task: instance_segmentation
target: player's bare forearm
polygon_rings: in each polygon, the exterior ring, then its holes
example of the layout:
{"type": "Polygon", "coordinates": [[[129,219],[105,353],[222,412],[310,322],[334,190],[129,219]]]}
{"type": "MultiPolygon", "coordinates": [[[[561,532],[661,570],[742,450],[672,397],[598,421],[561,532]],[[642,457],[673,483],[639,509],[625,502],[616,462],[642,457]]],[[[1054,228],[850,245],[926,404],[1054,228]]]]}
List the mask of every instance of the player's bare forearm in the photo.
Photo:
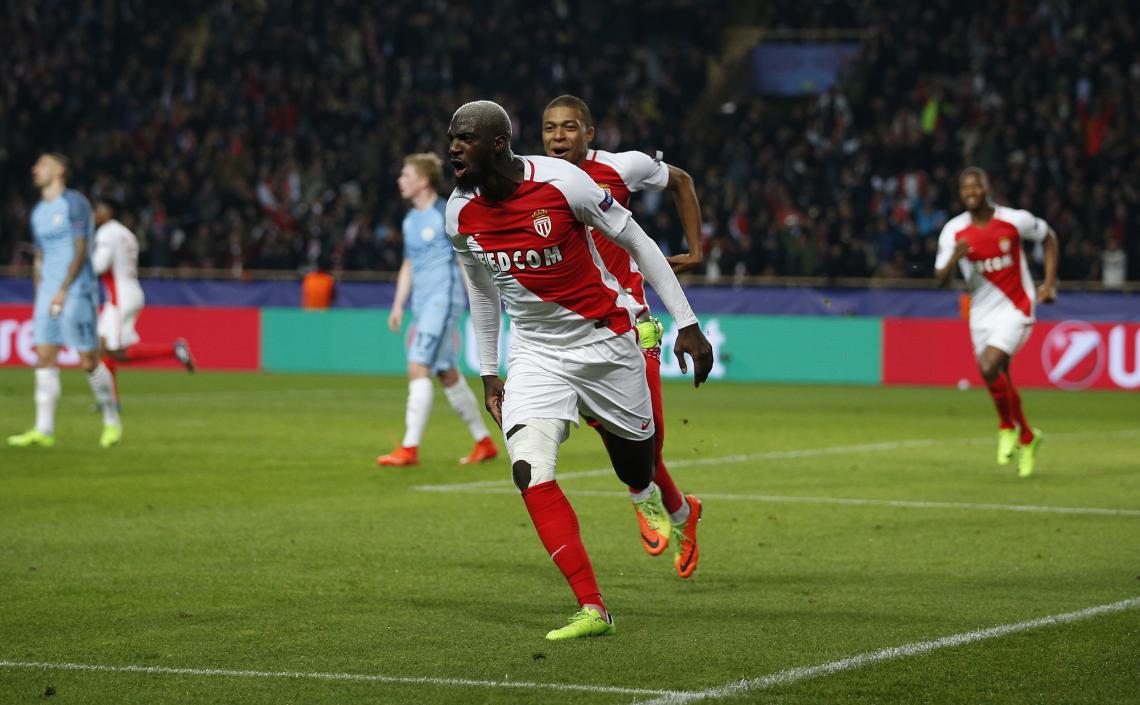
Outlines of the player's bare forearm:
{"type": "Polygon", "coordinates": [[[694,387],[698,387],[707,380],[714,362],[712,346],[702,332],[698,323],[694,323],[680,329],[673,347],[682,373],[686,373],[688,368],[685,358],[686,353],[692,358],[694,365],[694,387]]]}
{"type": "Polygon", "coordinates": [[[502,407],[505,391],[505,386],[502,380],[496,375],[482,375],[484,390],[485,407],[499,427],[502,428],[502,407]]]}
{"type": "Polygon", "coordinates": [[[38,291],[41,277],[42,261],[42,255],[38,248],[34,256],[33,269],[33,291],[38,291]]]}
{"type": "Polygon", "coordinates": [[[669,179],[666,188],[672,195],[681,219],[682,225],[689,251],[687,254],[679,254],[667,258],[675,273],[690,271],[700,266],[703,260],[703,250],[701,238],[701,214],[699,202],[692,177],[682,169],[669,165],[669,179]]]}
{"type": "Polygon", "coordinates": [[[397,281],[397,285],[393,303],[393,309],[403,310],[409,297],[413,285],[412,268],[409,260],[405,259],[398,272],[397,281]]]}

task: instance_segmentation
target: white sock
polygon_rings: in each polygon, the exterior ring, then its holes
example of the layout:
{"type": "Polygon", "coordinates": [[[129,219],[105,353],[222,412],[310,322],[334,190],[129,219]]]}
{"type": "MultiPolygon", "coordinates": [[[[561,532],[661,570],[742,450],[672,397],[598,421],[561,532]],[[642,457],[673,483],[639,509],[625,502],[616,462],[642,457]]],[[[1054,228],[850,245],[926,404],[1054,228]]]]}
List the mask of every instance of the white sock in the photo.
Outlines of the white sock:
{"type": "Polygon", "coordinates": [[[430,378],[418,378],[410,381],[406,410],[406,432],[402,443],[403,447],[417,447],[420,443],[430,413],[433,400],[433,390],[430,378]]]}
{"type": "Polygon", "coordinates": [[[443,389],[450,404],[467,426],[474,439],[479,441],[489,436],[484,420],[479,412],[475,396],[463,376],[459,376],[456,383],[443,389]]]}
{"type": "Polygon", "coordinates": [[[682,525],[687,522],[688,518],[690,517],[691,509],[687,500],[682,495],[682,506],[675,512],[670,513],[671,522],[675,525],[682,525]]]}
{"type": "Polygon", "coordinates": [[[103,413],[103,419],[104,425],[121,426],[118,405],[115,395],[114,381],[110,371],[102,361],[88,376],[88,380],[96,401],[103,413]]]}
{"type": "Polygon", "coordinates": [[[631,501],[635,503],[649,499],[657,489],[657,487],[652,481],[646,488],[640,491],[630,491],[631,501]]]}
{"type": "Polygon", "coordinates": [[[34,395],[36,410],[35,430],[48,436],[54,434],[54,416],[57,404],[61,394],[61,389],[59,371],[57,367],[35,369],[35,390],[34,395]]]}

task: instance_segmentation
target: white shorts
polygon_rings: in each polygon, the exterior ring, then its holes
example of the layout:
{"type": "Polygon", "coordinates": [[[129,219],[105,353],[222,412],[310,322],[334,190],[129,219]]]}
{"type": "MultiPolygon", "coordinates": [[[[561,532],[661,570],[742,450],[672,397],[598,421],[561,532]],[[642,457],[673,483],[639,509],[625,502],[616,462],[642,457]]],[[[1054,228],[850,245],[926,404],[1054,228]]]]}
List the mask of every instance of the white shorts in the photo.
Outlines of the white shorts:
{"type": "Polygon", "coordinates": [[[1033,321],[1018,310],[1012,310],[989,314],[978,318],[971,316],[970,329],[975,356],[980,357],[985,348],[993,346],[1011,356],[1018,352],[1028,339],[1032,331],[1033,321]]]}
{"type": "Polygon", "coordinates": [[[515,339],[508,362],[503,407],[503,428],[505,432],[531,418],[563,419],[577,425],[580,413],[595,418],[611,433],[630,440],[645,440],[653,437],[655,433],[650,395],[645,374],[645,363],[634,332],[571,348],[558,348],[535,344],[515,339]]]}
{"type": "Polygon", "coordinates": [[[104,304],[99,316],[97,330],[99,337],[103,339],[108,350],[121,350],[139,342],[140,338],[135,329],[135,325],[143,307],[143,299],[141,291],[137,294],[125,291],[120,293],[118,302],[114,304],[108,302],[104,304]]]}

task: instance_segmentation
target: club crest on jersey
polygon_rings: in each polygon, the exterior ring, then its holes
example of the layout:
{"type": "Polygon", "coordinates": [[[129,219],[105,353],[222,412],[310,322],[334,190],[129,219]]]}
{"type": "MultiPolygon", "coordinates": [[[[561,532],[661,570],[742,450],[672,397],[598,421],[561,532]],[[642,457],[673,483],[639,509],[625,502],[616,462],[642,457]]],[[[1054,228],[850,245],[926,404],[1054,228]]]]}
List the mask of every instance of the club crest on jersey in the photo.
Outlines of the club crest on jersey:
{"type": "Polygon", "coordinates": [[[540,209],[533,212],[532,216],[534,228],[537,234],[544,238],[548,238],[552,231],[552,222],[548,212],[544,209],[540,209]]]}
{"type": "Polygon", "coordinates": [[[1011,243],[1010,239],[1006,238],[1002,238],[999,242],[999,246],[1002,252],[1009,252],[1011,247],[1011,243]]]}

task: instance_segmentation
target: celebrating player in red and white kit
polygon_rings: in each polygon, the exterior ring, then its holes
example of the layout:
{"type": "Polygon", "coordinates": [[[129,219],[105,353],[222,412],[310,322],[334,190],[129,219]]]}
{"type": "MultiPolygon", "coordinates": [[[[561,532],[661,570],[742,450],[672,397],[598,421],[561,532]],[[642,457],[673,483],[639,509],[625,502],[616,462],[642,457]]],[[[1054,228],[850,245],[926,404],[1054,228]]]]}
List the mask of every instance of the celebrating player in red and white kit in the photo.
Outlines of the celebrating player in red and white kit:
{"type": "Polygon", "coordinates": [[[1031,427],[1022,409],[1021,398],[1013,384],[1009,368],[1011,359],[1029,338],[1033,326],[1036,301],[1051,302],[1056,300],[1057,236],[1047,224],[1027,211],[996,205],[990,200],[988,176],[981,168],[969,167],[959,177],[959,194],[967,211],[949,220],[940,234],[936,264],[936,277],[943,286],[950,282],[955,264],[960,267],[970,295],[970,331],[978,365],[995,405],[999,418],[997,463],[1007,465],[1020,444],[1018,475],[1026,478],[1034,472],[1036,451],[1041,441],[1040,431],[1031,427]],[[1044,281],[1035,292],[1022,244],[1024,240],[1044,243],[1044,281]]]}
{"type": "MultiPolygon", "coordinates": [[[[643,548],[651,555],[660,555],[674,537],[674,567],[679,577],[688,578],[697,567],[699,556],[696,532],[702,509],[701,502],[692,495],[682,495],[665,465],[662,454],[665,433],[660,366],[661,325],[651,314],[646,299],[643,276],[627,251],[604,235],[593,231],[594,244],[605,266],[637,304],[638,329],[652,403],[655,434],[656,471],[653,484],[641,493],[630,487],[631,498],[637,515],[643,548]]],[[[691,177],[683,170],[637,151],[614,153],[589,148],[595,132],[591,111],[585,102],[575,96],[563,95],[550,102],[543,113],[543,146],[547,155],[565,160],[579,167],[624,207],[628,209],[631,193],[638,191],[667,191],[672,194],[680,214],[690,253],[674,255],[667,258],[676,273],[693,269],[701,263],[701,231],[700,208],[691,177]]]]}
{"type": "Polygon", "coordinates": [[[706,380],[712,365],[712,352],[668,262],[624,207],[576,167],[556,158],[515,156],[510,148],[511,126],[506,112],[495,102],[479,101],[462,106],[454,115],[448,133],[449,157],[458,185],[446,208],[446,229],[469,277],[471,315],[477,339],[486,406],[505,434],[513,476],[544,547],[569,583],[581,608],[566,626],[546,634],[552,640],[611,634],[615,630],[581,539],[576,515],[554,478],[558,451],[580,413],[600,421],[611,462],[619,478],[634,490],[648,489],[655,470],[652,406],[634,328],[638,306],[603,266],[587,225],[624,246],[673,316],[680,330],[674,348],[683,371],[687,371],[684,353],[693,357],[695,385],[706,380]],[[498,375],[498,342],[502,299],[513,322],[514,339],[505,385],[498,375]]]}
{"type": "Polygon", "coordinates": [[[194,362],[188,344],[181,339],[165,344],[142,344],[135,327],[145,301],[143,291],[138,279],[138,241],[134,233],[114,218],[118,203],[110,195],[97,198],[94,216],[97,227],[92,258],[93,267],[104,288],[105,300],[99,316],[97,328],[104,362],[113,375],[117,376],[117,365],[141,361],[169,358],[181,362],[189,372],[194,370],[194,362]]]}

